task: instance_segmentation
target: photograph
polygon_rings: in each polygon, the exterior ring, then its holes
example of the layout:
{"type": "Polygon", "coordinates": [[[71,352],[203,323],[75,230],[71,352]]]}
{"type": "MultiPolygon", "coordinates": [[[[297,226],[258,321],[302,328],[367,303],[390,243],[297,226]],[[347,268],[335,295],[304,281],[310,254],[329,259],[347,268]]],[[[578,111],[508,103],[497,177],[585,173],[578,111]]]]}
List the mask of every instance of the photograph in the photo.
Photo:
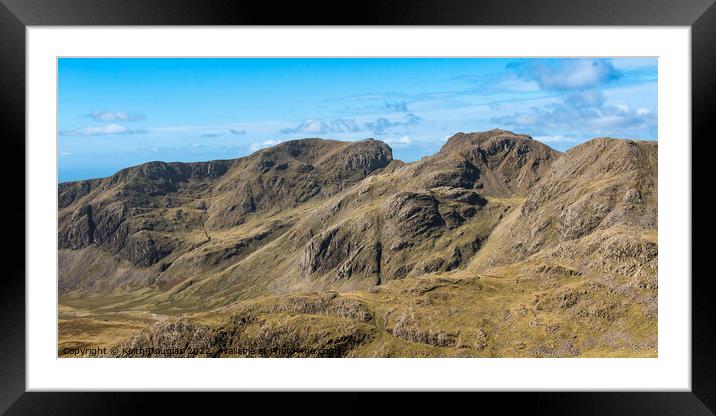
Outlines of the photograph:
{"type": "Polygon", "coordinates": [[[693,239],[707,222],[695,221],[695,195],[705,195],[692,170],[712,153],[699,148],[712,137],[716,62],[716,0],[595,2],[587,0],[388,1],[345,10],[323,5],[223,1],[0,0],[0,109],[6,142],[8,259],[0,305],[0,414],[136,415],[156,404],[169,413],[225,408],[261,392],[364,393],[371,392],[460,392],[507,415],[716,415],[714,303],[709,275],[697,272],[704,246],[693,239]]]}
{"type": "Polygon", "coordinates": [[[57,280],[57,358],[84,358],[658,358],[658,220],[659,58],[654,56],[516,57],[56,57],[57,275],[44,278],[57,280]]]}

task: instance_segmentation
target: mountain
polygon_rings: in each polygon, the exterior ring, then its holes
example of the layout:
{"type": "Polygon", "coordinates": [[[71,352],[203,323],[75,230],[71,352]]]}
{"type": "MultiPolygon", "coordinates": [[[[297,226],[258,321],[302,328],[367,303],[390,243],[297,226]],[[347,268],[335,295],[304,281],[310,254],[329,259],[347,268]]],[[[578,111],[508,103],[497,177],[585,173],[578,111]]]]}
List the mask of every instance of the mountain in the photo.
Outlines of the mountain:
{"type": "Polygon", "coordinates": [[[353,185],[377,169],[385,167],[392,159],[391,149],[383,143],[371,140],[355,143],[309,139],[284,143],[237,160],[200,163],[173,163],[153,162],[123,170],[106,179],[61,184],[59,190],[59,242],[61,267],[60,292],[86,288],[107,292],[119,287],[132,288],[152,285],[178,257],[203,247],[202,267],[240,254],[245,245],[270,239],[283,224],[267,223],[265,229],[249,237],[228,231],[258,216],[270,217],[316,199],[325,198],[353,185]],[[223,244],[220,251],[203,246],[217,247],[211,237],[230,244],[223,244]]]}
{"type": "Polygon", "coordinates": [[[236,348],[275,348],[268,356],[531,356],[656,355],[657,229],[657,143],[599,137],[561,154],[530,137],[502,130],[453,135],[435,155],[407,164],[393,159],[388,145],[372,139],[356,142],[310,139],[285,142],[240,159],[199,163],[153,162],[120,171],[108,178],[59,184],[60,346],[109,343],[128,349],[150,346],[178,348],[205,346],[215,356],[236,355],[236,348]]]}

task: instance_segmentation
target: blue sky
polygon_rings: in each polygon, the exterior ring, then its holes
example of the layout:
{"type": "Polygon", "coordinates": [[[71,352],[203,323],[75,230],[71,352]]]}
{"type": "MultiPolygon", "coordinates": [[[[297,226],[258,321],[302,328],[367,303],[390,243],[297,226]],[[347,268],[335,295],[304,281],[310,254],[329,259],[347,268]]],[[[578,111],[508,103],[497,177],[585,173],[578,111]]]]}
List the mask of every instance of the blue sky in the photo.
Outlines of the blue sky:
{"type": "Polygon", "coordinates": [[[286,140],[309,137],[357,140],[371,137],[385,141],[393,148],[395,158],[410,162],[436,152],[453,133],[503,128],[530,135],[561,151],[591,138],[606,136],[657,140],[657,58],[576,59],[450,58],[183,58],[179,59],[121,58],[60,58],[58,65],[58,153],[60,181],[108,176],[120,169],[152,160],[189,161],[235,158],[286,140]]]}

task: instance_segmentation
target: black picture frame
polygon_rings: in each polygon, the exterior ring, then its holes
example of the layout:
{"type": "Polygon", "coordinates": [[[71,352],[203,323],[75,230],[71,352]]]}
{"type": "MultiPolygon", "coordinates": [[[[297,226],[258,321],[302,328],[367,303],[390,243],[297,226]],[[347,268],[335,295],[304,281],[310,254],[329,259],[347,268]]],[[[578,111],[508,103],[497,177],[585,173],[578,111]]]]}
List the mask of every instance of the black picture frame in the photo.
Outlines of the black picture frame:
{"type": "MultiPolygon", "coordinates": [[[[453,0],[393,1],[366,0],[353,4],[339,2],[285,3],[216,0],[0,0],[0,107],[4,145],[10,147],[3,158],[6,175],[3,192],[13,201],[4,203],[6,237],[10,242],[4,250],[6,265],[0,291],[0,411],[9,414],[131,414],[147,409],[148,402],[159,400],[165,413],[186,409],[200,402],[204,412],[226,400],[227,396],[207,398],[184,394],[173,394],[169,397],[135,393],[25,393],[25,264],[25,236],[25,183],[19,179],[25,176],[25,30],[27,26],[125,25],[436,25],[685,26],[691,27],[692,77],[692,137],[711,138],[710,115],[716,107],[716,7],[713,0],[496,0],[473,2],[453,0]]],[[[707,415],[716,413],[716,333],[712,329],[716,314],[708,279],[692,279],[692,388],[690,392],[665,392],[481,393],[478,399],[483,410],[499,404],[500,413],[526,412],[555,415],[619,415],[623,414],[674,415],[707,415]]],[[[315,406],[315,398],[291,398],[294,406],[315,406]]],[[[706,154],[693,152],[692,166],[706,154]]],[[[669,276],[686,279],[692,276],[669,276]]]]}

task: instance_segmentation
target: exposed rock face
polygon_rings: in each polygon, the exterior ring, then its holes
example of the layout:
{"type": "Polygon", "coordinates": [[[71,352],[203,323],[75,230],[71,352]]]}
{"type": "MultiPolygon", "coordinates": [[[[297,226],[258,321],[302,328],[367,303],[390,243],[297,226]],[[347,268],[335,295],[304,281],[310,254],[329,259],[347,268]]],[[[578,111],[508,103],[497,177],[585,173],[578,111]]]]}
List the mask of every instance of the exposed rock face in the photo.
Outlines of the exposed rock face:
{"type": "Polygon", "coordinates": [[[553,161],[557,159],[560,153],[525,135],[519,135],[503,130],[491,130],[483,133],[458,133],[451,137],[431,162],[425,165],[436,170],[428,184],[432,187],[447,186],[480,189],[483,194],[502,196],[518,194],[522,195],[544,175],[553,161]]]}
{"type": "Polygon", "coordinates": [[[438,209],[438,201],[429,193],[424,193],[402,192],[389,199],[385,208],[397,231],[407,238],[414,237],[440,229],[446,225],[445,219],[441,215],[438,209]]]}
{"type": "Polygon", "coordinates": [[[85,180],[81,181],[60,183],[58,187],[58,207],[63,208],[69,205],[75,200],[85,196],[102,183],[102,179],[93,179],[89,180],[85,180]]]}
{"type": "Polygon", "coordinates": [[[353,143],[349,145],[342,152],[330,154],[316,164],[323,169],[332,172],[334,179],[349,180],[356,182],[362,179],[372,172],[385,167],[392,161],[392,150],[385,143],[371,139],[365,141],[353,143]]]}
{"type": "Polygon", "coordinates": [[[64,248],[79,249],[88,245],[94,241],[94,237],[95,225],[92,216],[92,205],[83,205],[73,212],[65,222],[67,225],[59,230],[59,247],[64,248]]]}
{"type": "Polygon", "coordinates": [[[334,271],[337,279],[348,279],[354,275],[379,277],[382,251],[380,246],[381,242],[372,238],[373,234],[364,232],[377,225],[362,217],[358,222],[350,225],[333,228],[312,238],[306,246],[299,262],[299,266],[302,276],[308,277],[314,274],[323,274],[334,271]]]}
{"type": "Polygon", "coordinates": [[[179,358],[183,357],[212,356],[218,355],[207,352],[215,347],[220,340],[217,335],[209,326],[192,322],[185,318],[175,318],[159,322],[148,329],[137,333],[121,345],[113,356],[118,357],[163,358],[172,357],[179,358]]]}

